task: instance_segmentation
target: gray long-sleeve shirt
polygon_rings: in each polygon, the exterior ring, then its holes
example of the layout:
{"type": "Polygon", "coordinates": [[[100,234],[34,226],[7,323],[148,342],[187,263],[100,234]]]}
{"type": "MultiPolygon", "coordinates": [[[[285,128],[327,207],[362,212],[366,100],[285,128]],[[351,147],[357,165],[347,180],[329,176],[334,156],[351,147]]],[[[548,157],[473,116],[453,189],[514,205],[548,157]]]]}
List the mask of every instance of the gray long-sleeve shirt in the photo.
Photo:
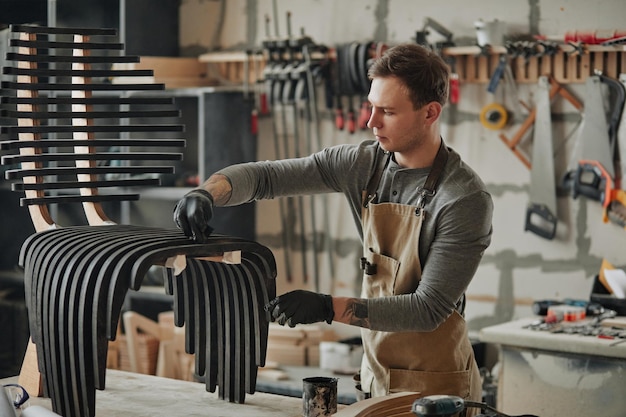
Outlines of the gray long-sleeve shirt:
{"type": "MultiPolygon", "coordinates": [[[[390,331],[431,331],[437,328],[456,308],[476,271],[484,252],[491,240],[492,200],[477,174],[462,161],[458,153],[449,148],[449,157],[434,196],[428,200],[418,248],[422,272],[420,284],[414,293],[367,300],[371,330],[390,331]]],[[[255,200],[294,195],[340,192],[346,196],[361,240],[363,236],[361,221],[361,204],[362,192],[373,173],[377,160],[386,157],[376,141],[369,140],[357,145],[341,145],[328,148],[304,158],[246,163],[227,167],[219,172],[228,178],[232,186],[232,195],[227,205],[236,205],[255,200]]],[[[392,158],[381,179],[378,189],[378,202],[390,202],[412,205],[416,203],[419,187],[423,186],[430,169],[409,169],[400,167],[392,158]]]]}

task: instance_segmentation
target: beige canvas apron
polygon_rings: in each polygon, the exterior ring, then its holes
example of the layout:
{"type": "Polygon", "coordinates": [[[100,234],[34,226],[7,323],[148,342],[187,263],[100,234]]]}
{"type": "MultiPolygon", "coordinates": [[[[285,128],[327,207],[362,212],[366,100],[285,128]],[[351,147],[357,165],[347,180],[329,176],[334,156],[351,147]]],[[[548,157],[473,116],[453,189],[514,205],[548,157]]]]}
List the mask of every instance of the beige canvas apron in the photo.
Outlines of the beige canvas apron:
{"type": "MultiPolygon", "coordinates": [[[[455,395],[467,400],[482,401],[481,380],[467,332],[465,321],[456,310],[447,320],[432,332],[385,332],[362,329],[364,352],[360,380],[363,391],[375,397],[403,391],[420,392],[423,396],[439,394],[455,395]]],[[[392,203],[368,204],[365,199],[371,199],[365,191],[363,197],[362,219],[364,238],[364,257],[362,264],[364,271],[362,297],[371,298],[413,293],[422,277],[418,249],[419,238],[425,210],[416,210],[416,206],[392,203]]]]}

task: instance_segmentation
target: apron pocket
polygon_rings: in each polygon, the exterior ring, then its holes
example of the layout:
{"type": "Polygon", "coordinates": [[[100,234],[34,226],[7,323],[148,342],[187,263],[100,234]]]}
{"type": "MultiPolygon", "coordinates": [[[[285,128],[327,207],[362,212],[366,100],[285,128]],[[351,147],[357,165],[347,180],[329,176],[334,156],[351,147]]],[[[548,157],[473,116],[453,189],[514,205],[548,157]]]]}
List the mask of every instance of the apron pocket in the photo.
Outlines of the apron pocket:
{"type": "Polygon", "coordinates": [[[366,260],[371,264],[376,266],[376,273],[373,275],[364,274],[364,279],[369,285],[369,291],[366,295],[371,298],[386,296],[395,295],[394,290],[395,283],[400,264],[398,261],[393,258],[373,252],[370,250],[366,255],[366,260]]]}
{"type": "Polygon", "coordinates": [[[416,371],[401,369],[390,369],[389,378],[389,393],[402,392],[419,392],[422,396],[437,395],[454,395],[465,399],[469,398],[470,392],[470,385],[471,371],[436,372],[428,371],[416,371]]]}

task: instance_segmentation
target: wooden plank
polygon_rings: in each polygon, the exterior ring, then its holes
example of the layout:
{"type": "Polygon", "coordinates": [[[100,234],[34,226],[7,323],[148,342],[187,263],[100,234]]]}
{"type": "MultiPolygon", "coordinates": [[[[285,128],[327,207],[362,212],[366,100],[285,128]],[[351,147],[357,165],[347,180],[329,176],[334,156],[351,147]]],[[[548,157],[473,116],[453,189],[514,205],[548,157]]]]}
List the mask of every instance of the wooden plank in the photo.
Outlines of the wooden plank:
{"type": "Polygon", "coordinates": [[[28,344],[24,359],[18,380],[18,384],[25,388],[28,393],[32,396],[43,396],[43,386],[38,366],[36,346],[31,339],[28,344]]]}
{"type": "Polygon", "coordinates": [[[388,396],[371,398],[354,403],[338,411],[334,416],[337,417],[405,417],[414,416],[411,410],[412,405],[415,400],[421,396],[420,393],[410,392],[405,392],[401,393],[395,393],[388,396]]]}
{"type": "Polygon", "coordinates": [[[539,62],[539,75],[552,75],[554,70],[553,69],[553,56],[547,55],[549,56],[543,56],[538,58],[539,62]]]}

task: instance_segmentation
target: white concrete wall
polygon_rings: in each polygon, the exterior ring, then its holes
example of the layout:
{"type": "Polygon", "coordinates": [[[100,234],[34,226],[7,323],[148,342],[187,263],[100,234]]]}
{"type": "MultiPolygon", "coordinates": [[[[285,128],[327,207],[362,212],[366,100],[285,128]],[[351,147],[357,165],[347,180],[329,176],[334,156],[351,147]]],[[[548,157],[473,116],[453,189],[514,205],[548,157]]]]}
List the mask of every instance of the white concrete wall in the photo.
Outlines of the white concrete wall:
{"type": "MultiPolygon", "coordinates": [[[[599,203],[568,197],[558,198],[558,236],[550,242],[524,230],[525,211],[529,196],[529,171],[498,138],[498,132],[485,129],[479,122],[478,115],[482,107],[491,101],[484,84],[462,85],[456,124],[443,126],[444,137],[483,178],[494,198],[493,240],[468,291],[467,316],[471,330],[531,314],[530,300],[546,298],[587,298],[603,257],[617,266],[626,266],[626,231],[615,225],[602,223],[602,211],[599,203]]],[[[625,29],[626,3],[622,0],[587,1],[579,0],[483,0],[479,1],[453,0],[442,2],[402,0],[277,0],[279,36],[286,36],[286,11],[292,12],[292,32],[297,36],[301,28],[317,42],[330,46],[347,41],[384,41],[390,44],[414,40],[415,32],[422,29],[424,17],[431,17],[453,32],[456,39],[475,38],[474,21],[499,19],[507,24],[509,34],[534,32],[562,37],[566,31],[576,29],[625,29]]],[[[334,250],[332,254],[334,270],[332,277],[327,252],[321,253],[317,259],[321,279],[320,290],[340,295],[354,295],[359,285],[358,261],[360,248],[351,217],[342,198],[329,195],[327,206],[334,250]]],[[[273,0],[227,0],[219,46],[222,50],[260,45],[265,38],[265,15],[273,16],[273,0]]],[[[295,288],[312,288],[313,267],[312,250],[307,250],[308,282],[304,283],[298,249],[292,255],[293,282],[287,282],[283,259],[277,201],[265,201],[258,204],[259,240],[271,246],[275,252],[279,268],[278,291],[282,292],[295,288]]],[[[181,10],[181,41],[183,50],[210,49],[220,4],[216,1],[183,0],[181,10]]],[[[557,182],[566,170],[578,133],[580,113],[561,99],[555,99],[552,112],[565,120],[553,125],[557,182]]],[[[352,135],[334,130],[331,115],[319,103],[324,115],[321,127],[323,146],[347,142],[357,142],[369,136],[369,131],[352,135]]],[[[259,159],[274,159],[274,139],[271,120],[263,119],[259,141],[259,159]]],[[[520,98],[532,105],[533,85],[518,86],[520,98]]],[[[323,198],[316,197],[317,231],[322,234],[323,198]]],[[[566,86],[582,100],[583,85],[566,86]]],[[[517,131],[518,123],[502,131],[510,137],[517,131]]],[[[354,330],[334,326],[335,330],[348,333],[354,330]]],[[[528,139],[521,144],[521,149],[530,150],[528,139]]],[[[307,233],[309,249],[313,234],[307,233]]],[[[275,35],[273,19],[270,34],[275,35]]]]}

